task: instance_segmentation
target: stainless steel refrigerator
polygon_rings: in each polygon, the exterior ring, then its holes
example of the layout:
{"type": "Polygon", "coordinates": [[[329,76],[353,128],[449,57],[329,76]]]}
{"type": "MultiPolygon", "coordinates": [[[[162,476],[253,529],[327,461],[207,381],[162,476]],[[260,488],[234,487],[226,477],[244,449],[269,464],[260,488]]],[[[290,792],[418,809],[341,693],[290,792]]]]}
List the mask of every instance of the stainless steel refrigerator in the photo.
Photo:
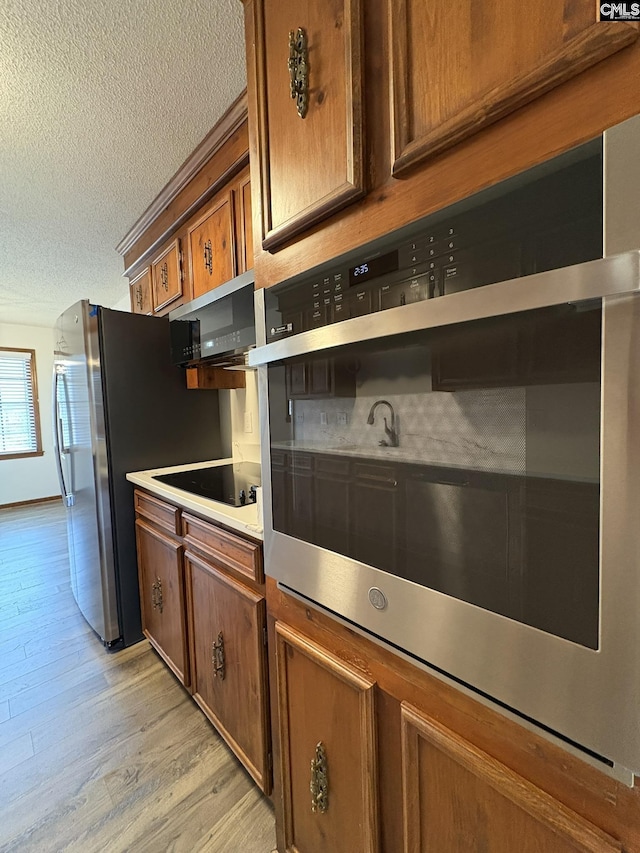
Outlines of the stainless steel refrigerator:
{"type": "Polygon", "coordinates": [[[82,300],[63,313],[56,323],[53,395],[55,451],[63,501],[66,505],[72,592],[83,615],[107,648],[115,650],[142,640],[135,540],[135,525],[132,484],[126,480],[126,472],[220,458],[221,452],[218,395],[214,390],[187,390],[184,371],[170,364],[169,320],[107,309],[82,300]]]}

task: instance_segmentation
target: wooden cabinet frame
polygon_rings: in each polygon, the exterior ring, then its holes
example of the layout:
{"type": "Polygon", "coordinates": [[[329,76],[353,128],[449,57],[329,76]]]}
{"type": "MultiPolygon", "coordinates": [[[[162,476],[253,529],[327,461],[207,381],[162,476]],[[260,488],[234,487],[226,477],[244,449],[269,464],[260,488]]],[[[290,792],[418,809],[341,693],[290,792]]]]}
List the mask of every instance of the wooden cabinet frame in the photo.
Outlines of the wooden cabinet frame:
{"type": "MultiPolygon", "coordinates": [[[[561,47],[550,50],[530,72],[509,78],[486,91],[480,98],[469,101],[456,113],[442,122],[434,121],[433,126],[424,132],[416,132],[412,104],[416,104],[412,78],[418,69],[411,67],[409,28],[412,24],[410,0],[388,0],[390,35],[390,68],[392,120],[392,174],[396,177],[420,162],[441,152],[537,98],[635,41],[640,33],[637,24],[600,22],[596,20],[596,4],[593,4],[593,22],[584,28],[580,21],[585,4],[565,4],[565,26],[567,33],[561,47]]],[[[463,8],[451,4],[449,15],[463,15],[463,8]]],[[[482,3],[476,14],[482,17],[482,3]]],[[[436,89],[442,81],[434,81],[436,89]]],[[[444,44],[436,46],[442,52],[444,44]]],[[[431,10],[423,15],[434,14],[431,10]]]]}

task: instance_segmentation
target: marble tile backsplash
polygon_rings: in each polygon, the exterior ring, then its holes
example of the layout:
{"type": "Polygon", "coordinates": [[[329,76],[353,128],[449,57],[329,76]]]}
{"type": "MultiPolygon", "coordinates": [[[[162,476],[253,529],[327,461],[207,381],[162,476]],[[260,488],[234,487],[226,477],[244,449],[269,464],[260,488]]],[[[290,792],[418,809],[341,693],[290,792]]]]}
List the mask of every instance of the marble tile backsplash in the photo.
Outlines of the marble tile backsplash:
{"type": "MultiPolygon", "coordinates": [[[[526,464],[526,431],[527,421],[525,387],[458,391],[389,395],[385,398],[393,405],[400,446],[418,461],[524,473],[526,464]]],[[[364,395],[353,398],[331,398],[319,400],[295,400],[292,421],[293,436],[296,442],[327,447],[354,446],[375,448],[385,438],[384,417],[389,421],[389,408],[383,405],[376,408],[374,425],[367,425],[368,413],[378,397],[364,395]]]]}

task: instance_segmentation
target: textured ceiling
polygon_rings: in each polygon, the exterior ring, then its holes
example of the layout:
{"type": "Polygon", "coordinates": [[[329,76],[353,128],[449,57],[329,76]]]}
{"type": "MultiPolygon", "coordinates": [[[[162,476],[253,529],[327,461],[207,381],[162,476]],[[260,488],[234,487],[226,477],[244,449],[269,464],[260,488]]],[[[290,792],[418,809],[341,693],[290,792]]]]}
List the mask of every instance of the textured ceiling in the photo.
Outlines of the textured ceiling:
{"type": "Polygon", "coordinates": [[[128,295],[127,280],[122,277],[123,261],[115,246],[246,85],[241,0],[52,0],[6,0],[0,4],[0,323],[52,326],[62,310],[82,297],[112,307],[128,295]]]}

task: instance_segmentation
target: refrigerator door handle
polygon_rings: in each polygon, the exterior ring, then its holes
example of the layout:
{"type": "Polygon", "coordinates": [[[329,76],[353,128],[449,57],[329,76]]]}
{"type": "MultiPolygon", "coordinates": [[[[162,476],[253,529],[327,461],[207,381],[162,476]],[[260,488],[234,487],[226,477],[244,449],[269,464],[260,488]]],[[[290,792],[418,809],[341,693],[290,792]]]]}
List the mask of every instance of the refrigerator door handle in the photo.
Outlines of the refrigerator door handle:
{"type": "MultiPolygon", "coordinates": [[[[63,386],[65,381],[63,373],[59,370],[59,366],[54,364],[53,391],[53,419],[55,427],[54,432],[54,446],[58,477],[63,499],[65,506],[70,507],[75,504],[75,497],[72,493],[67,491],[64,475],[64,471],[62,461],[62,455],[68,452],[64,445],[64,440],[62,422],[59,411],[59,383],[62,382],[63,386]]],[[[66,387],[65,389],[65,400],[66,398],[66,387]]]]}

